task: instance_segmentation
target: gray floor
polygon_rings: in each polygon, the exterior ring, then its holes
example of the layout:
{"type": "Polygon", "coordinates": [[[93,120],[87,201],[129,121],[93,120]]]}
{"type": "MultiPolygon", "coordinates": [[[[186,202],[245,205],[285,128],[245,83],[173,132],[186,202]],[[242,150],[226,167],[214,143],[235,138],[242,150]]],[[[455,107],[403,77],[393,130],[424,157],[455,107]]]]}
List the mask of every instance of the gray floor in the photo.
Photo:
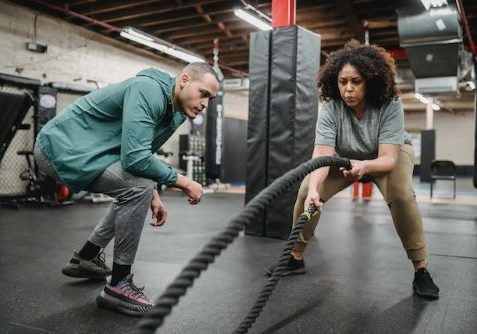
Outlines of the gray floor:
{"type": "MultiPolygon", "coordinates": [[[[317,231],[317,237],[308,248],[306,260],[308,275],[282,279],[265,309],[250,333],[476,333],[477,323],[477,206],[425,203],[421,205],[431,255],[429,267],[441,289],[441,298],[437,301],[424,301],[413,296],[411,288],[413,272],[397,237],[386,207],[382,201],[353,202],[348,198],[336,198],[328,203],[317,231]]],[[[81,246],[108,205],[79,202],[72,206],[60,208],[23,207],[18,210],[0,209],[0,280],[3,292],[0,304],[0,333],[120,333],[132,331],[138,320],[98,309],[93,301],[103,287],[102,283],[71,279],[61,275],[60,269],[73,250],[81,246]]],[[[280,253],[283,241],[246,236],[242,236],[223,253],[196,282],[165,322],[158,333],[231,333],[245,316],[265,281],[263,271],[280,253]]],[[[162,198],[169,210],[169,223],[161,228],[145,227],[134,271],[138,285],[145,284],[147,293],[156,298],[190,259],[243,208],[243,195],[209,194],[198,207],[186,205],[186,198],[169,193],[162,198]]]]}

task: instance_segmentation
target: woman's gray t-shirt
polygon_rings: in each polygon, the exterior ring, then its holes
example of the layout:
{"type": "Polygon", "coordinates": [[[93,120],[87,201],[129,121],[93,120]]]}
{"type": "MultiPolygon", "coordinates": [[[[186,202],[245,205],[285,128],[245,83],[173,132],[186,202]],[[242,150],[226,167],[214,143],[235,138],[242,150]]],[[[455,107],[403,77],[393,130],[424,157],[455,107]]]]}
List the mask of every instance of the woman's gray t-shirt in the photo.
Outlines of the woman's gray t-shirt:
{"type": "Polygon", "coordinates": [[[316,128],[315,144],[322,145],[333,146],[339,155],[350,159],[363,160],[375,159],[378,155],[378,148],[379,144],[411,144],[410,136],[404,131],[404,116],[402,104],[400,98],[396,97],[391,100],[380,107],[367,106],[362,118],[358,120],[341,99],[337,101],[333,100],[327,100],[323,102],[319,112],[316,128]]]}

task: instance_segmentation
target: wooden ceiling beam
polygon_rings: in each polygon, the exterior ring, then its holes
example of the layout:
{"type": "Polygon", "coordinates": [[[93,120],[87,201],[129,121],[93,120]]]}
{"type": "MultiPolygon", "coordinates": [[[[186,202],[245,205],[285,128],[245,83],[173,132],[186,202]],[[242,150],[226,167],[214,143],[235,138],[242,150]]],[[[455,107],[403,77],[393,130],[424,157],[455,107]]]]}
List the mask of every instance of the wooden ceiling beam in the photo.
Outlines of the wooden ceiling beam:
{"type": "Polygon", "coordinates": [[[348,25],[349,29],[360,42],[364,42],[365,36],[365,30],[362,23],[360,19],[357,15],[350,0],[335,0],[336,7],[343,16],[348,25]]]}
{"type": "MultiPolygon", "coordinates": [[[[239,47],[234,49],[230,49],[222,48],[220,44],[220,39],[219,42],[219,60],[221,57],[225,57],[229,55],[236,55],[234,54],[246,56],[249,55],[249,48],[244,46],[245,47],[239,47]]],[[[207,53],[207,50],[202,52],[205,54],[209,56],[213,56],[212,51],[209,52],[211,53],[207,53]]]]}
{"type": "Polygon", "coordinates": [[[213,34],[217,33],[220,31],[218,27],[214,26],[207,25],[201,29],[183,29],[179,31],[172,32],[168,32],[157,34],[159,37],[164,39],[170,41],[178,39],[192,37],[200,35],[213,34]]]}
{"type": "MultiPolygon", "coordinates": [[[[219,41],[220,52],[223,52],[235,50],[241,50],[243,47],[243,43],[242,43],[237,39],[231,39],[227,40],[221,39],[219,41]]],[[[211,52],[212,48],[210,42],[204,43],[203,42],[196,45],[190,46],[188,46],[188,49],[193,49],[197,52],[203,54],[201,53],[211,52]]]]}
{"type": "Polygon", "coordinates": [[[221,22],[217,22],[217,26],[224,32],[227,37],[233,37],[233,35],[231,31],[225,26],[224,22],[220,21],[221,22]]]}
{"type": "Polygon", "coordinates": [[[87,16],[92,15],[96,15],[126,9],[135,7],[142,6],[153,3],[158,3],[162,0],[147,0],[137,1],[123,0],[121,1],[115,1],[114,4],[109,3],[105,3],[90,5],[86,8],[83,9],[79,8],[75,8],[75,11],[87,16]]]}
{"type": "MultiPolygon", "coordinates": [[[[186,24],[178,26],[163,25],[158,29],[151,30],[151,29],[148,30],[151,34],[161,36],[167,36],[167,34],[172,34],[171,36],[175,37],[183,35],[196,35],[199,31],[199,33],[203,33],[203,31],[208,31],[216,29],[214,26],[208,23],[194,19],[187,22],[186,24]]],[[[236,21],[217,21],[224,23],[233,34],[235,30],[247,30],[247,29],[251,32],[256,30],[254,27],[246,23],[242,23],[242,20],[237,21],[234,17],[233,19],[236,21]]]]}
{"type": "Polygon", "coordinates": [[[243,61],[245,58],[248,62],[249,55],[248,53],[246,54],[242,54],[234,55],[228,54],[230,55],[222,55],[222,57],[221,58],[219,53],[219,62],[220,60],[228,64],[230,64],[237,61],[243,61]]]}
{"type": "Polygon", "coordinates": [[[199,35],[192,37],[186,38],[176,39],[172,41],[174,44],[181,45],[190,45],[199,44],[204,42],[213,41],[214,38],[218,38],[222,41],[227,40],[235,40],[239,43],[242,39],[237,35],[238,36],[227,37],[224,32],[218,30],[216,34],[200,35],[199,35]]]}
{"type": "Polygon", "coordinates": [[[379,19],[381,20],[366,20],[367,22],[368,28],[372,30],[373,29],[392,28],[396,28],[397,26],[397,20],[383,20],[379,19]]]}
{"type": "Polygon", "coordinates": [[[207,23],[211,23],[212,21],[211,17],[206,12],[205,14],[203,7],[199,4],[197,4],[194,6],[197,12],[198,13],[199,13],[203,20],[207,22],[207,23]]]}
{"type": "MultiPolygon", "coordinates": [[[[196,5],[195,7],[197,11],[207,23],[212,23],[212,19],[211,19],[210,15],[206,14],[204,11],[203,7],[200,5],[196,5]]],[[[225,25],[222,21],[218,21],[220,22],[216,22],[217,27],[228,37],[233,37],[233,35],[231,32],[225,25]]]]}
{"type": "Polygon", "coordinates": [[[79,6],[91,3],[97,2],[100,0],[80,0],[76,1],[72,1],[69,3],[68,4],[70,8],[72,7],[79,6]]]}
{"type": "Polygon", "coordinates": [[[112,22],[130,19],[130,16],[133,16],[133,18],[150,16],[158,14],[162,14],[167,13],[172,14],[176,12],[181,10],[194,9],[195,6],[212,5],[216,3],[222,4],[223,0],[183,0],[179,2],[175,1],[162,1],[162,5],[152,6],[151,5],[139,7],[135,10],[124,10],[113,13],[100,17],[100,18],[106,22],[112,22]]]}
{"type": "MultiPolygon", "coordinates": [[[[173,18],[177,20],[184,20],[182,19],[193,17],[198,15],[194,8],[197,5],[204,5],[208,4],[207,8],[204,8],[204,12],[208,15],[230,12],[234,11],[230,3],[216,0],[199,0],[195,1],[189,0],[182,5],[177,4],[173,2],[169,2],[160,6],[151,7],[150,5],[134,10],[126,10],[103,16],[98,16],[98,19],[108,23],[117,22],[142,18],[143,23],[150,21],[152,17],[169,12],[167,16],[169,18],[173,18]]],[[[140,20],[138,23],[141,24],[140,20]]]]}
{"type": "Polygon", "coordinates": [[[236,30],[232,33],[227,29],[226,31],[219,29],[215,28],[215,30],[205,30],[202,32],[187,36],[175,35],[177,36],[172,36],[165,34],[163,39],[165,39],[167,35],[167,40],[176,43],[188,42],[192,42],[201,41],[204,37],[215,38],[223,38],[222,33],[227,38],[240,38],[244,40],[243,36],[246,36],[245,40],[248,42],[250,31],[249,29],[240,30],[236,30]],[[226,33],[229,32],[230,34],[226,33]]]}
{"type": "MultiPolygon", "coordinates": [[[[155,20],[151,20],[146,23],[140,23],[134,24],[135,26],[142,27],[149,29],[152,31],[160,31],[159,27],[172,27],[170,28],[177,27],[182,27],[182,29],[188,28],[187,26],[185,27],[181,24],[185,21],[187,25],[190,21],[191,22],[201,23],[200,18],[197,14],[185,17],[168,19],[155,20]],[[171,23],[177,23],[174,24],[171,26],[171,23]]],[[[213,22],[227,22],[241,20],[231,13],[223,13],[221,14],[213,14],[211,17],[213,22]]],[[[202,24],[205,26],[211,25],[202,20],[202,24]]]]}
{"type": "MultiPolygon", "coordinates": [[[[173,19],[153,20],[149,20],[145,23],[135,22],[133,26],[144,27],[144,28],[149,27],[152,33],[160,33],[163,31],[187,30],[185,29],[196,28],[203,26],[208,26],[206,22],[196,21],[200,17],[197,15],[189,15],[191,16],[174,17],[173,19]],[[171,27],[170,23],[177,22],[179,25],[171,27]]],[[[235,29],[249,27],[251,31],[256,29],[251,25],[233,15],[232,8],[230,10],[223,12],[212,11],[207,13],[211,16],[213,22],[223,22],[232,31],[235,29]]],[[[334,22],[340,21],[344,23],[338,14],[331,14],[336,19],[330,19],[330,14],[323,12],[323,19],[317,18],[316,15],[310,14],[307,12],[300,16],[297,14],[297,24],[307,23],[312,22],[319,26],[331,25],[334,22]]]]}
{"type": "Polygon", "coordinates": [[[311,16],[307,18],[305,17],[298,17],[297,20],[297,25],[300,25],[308,27],[311,26],[318,26],[327,25],[332,26],[336,24],[346,24],[346,23],[342,16],[340,16],[336,14],[330,14],[325,18],[317,17],[313,17],[311,16]]]}
{"type": "Polygon", "coordinates": [[[323,10],[315,11],[304,11],[296,14],[297,23],[302,22],[306,22],[310,21],[314,22],[318,22],[322,20],[337,19],[345,20],[346,18],[340,13],[335,9],[331,9],[327,11],[323,10]]]}
{"type": "Polygon", "coordinates": [[[207,23],[202,21],[197,18],[196,18],[185,21],[183,21],[181,25],[178,25],[172,26],[169,24],[159,25],[154,27],[149,27],[148,31],[149,30],[151,34],[158,34],[167,33],[171,32],[189,30],[192,31],[203,28],[210,27],[210,24],[207,23]]]}
{"type": "Polygon", "coordinates": [[[230,62],[227,61],[227,63],[229,66],[246,65],[248,66],[249,62],[249,60],[247,59],[243,60],[239,60],[230,62]]]}

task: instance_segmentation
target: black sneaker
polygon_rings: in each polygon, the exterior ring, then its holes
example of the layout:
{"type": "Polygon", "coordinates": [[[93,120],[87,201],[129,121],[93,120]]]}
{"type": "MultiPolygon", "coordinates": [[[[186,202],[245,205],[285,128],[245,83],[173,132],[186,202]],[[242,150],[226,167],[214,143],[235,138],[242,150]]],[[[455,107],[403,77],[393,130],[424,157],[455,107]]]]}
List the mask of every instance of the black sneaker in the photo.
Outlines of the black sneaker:
{"type": "MultiPolygon", "coordinates": [[[[305,266],[304,261],[303,259],[299,260],[295,259],[291,257],[284,271],[283,272],[282,277],[286,276],[295,275],[305,274],[305,266]]],[[[266,270],[266,274],[267,276],[271,276],[276,267],[278,267],[278,262],[270,267],[266,270]]]]}
{"type": "Polygon", "coordinates": [[[101,279],[105,279],[107,275],[111,275],[111,269],[106,265],[105,260],[105,256],[104,252],[100,252],[96,257],[90,260],[81,259],[75,250],[71,259],[62,269],[62,273],[70,277],[78,278],[101,279]]]}
{"type": "Polygon", "coordinates": [[[413,283],[413,287],[415,294],[423,298],[430,299],[439,299],[439,289],[434,283],[432,278],[430,274],[426,268],[421,268],[416,271],[413,283]]]}

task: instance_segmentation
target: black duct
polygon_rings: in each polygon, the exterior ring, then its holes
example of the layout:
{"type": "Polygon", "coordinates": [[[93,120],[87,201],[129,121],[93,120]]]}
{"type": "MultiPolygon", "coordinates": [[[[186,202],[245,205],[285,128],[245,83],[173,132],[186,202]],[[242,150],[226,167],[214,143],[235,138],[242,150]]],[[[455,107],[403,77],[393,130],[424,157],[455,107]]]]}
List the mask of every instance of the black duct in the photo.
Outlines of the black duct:
{"type": "MultiPolygon", "coordinates": [[[[247,135],[246,202],[250,201],[263,189],[286,172],[311,158],[313,147],[318,106],[317,75],[319,68],[320,36],[297,26],[289,26],[266,31],[252,33],[250,43],[250,87],[248,133],[247,135]]],[[[298,189],[298,184],[267,208],[265,213],[246,228],[247,234],[280,238],[286,238],[290,231],[292,220],[292,212],[298,189]]]]}

